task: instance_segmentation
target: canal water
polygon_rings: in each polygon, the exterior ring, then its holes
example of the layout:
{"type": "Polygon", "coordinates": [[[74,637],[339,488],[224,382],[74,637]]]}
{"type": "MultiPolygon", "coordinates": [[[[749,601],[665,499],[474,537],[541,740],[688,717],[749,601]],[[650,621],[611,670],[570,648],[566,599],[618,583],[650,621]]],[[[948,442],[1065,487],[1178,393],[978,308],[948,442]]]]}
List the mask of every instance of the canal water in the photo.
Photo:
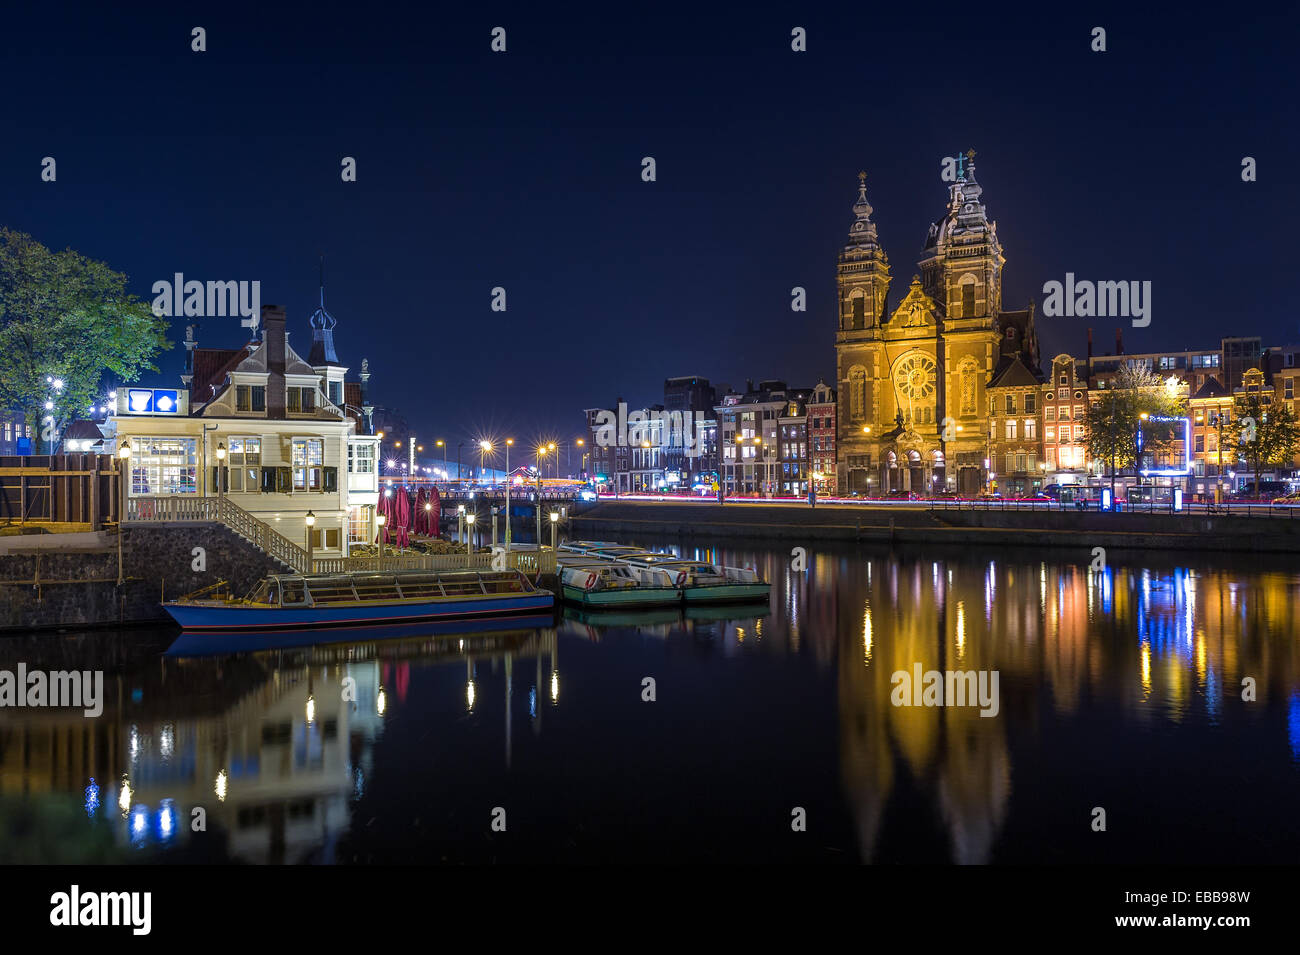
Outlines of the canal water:
{"type": "Polygon", "coordinates": [[[300,637],[246,648],[177,638],[169,629],[0,638],[0,670],[103,670],[105,707],[96,719],[68,709],[0,709],[0,862],[231,861],[258,863],[796,861],[856,863],[1293,863],[1300,851],[1300,655],[1297,651],[1300,569],[1273,561],[1111,555],[1104,568],[1090,550],[985,554],[971,548],[889,552],[809,543],[805,570],[795,570],[789,549],[699,548],[644,538],[640,543],[761,571],[775,585],[768,605],[597,617],[578,614],[436,630],[423,626],[300,637]],[[921,691],[895,689],[918,670],[983,673],[986,705],[928,705],[921,691]]]}

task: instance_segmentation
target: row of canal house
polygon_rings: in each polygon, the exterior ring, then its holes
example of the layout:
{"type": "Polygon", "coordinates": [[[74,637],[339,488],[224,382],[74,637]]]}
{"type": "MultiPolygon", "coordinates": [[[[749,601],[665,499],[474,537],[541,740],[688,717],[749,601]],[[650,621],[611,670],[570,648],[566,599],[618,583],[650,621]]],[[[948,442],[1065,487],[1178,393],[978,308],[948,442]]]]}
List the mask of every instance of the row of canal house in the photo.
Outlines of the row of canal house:
{"type": "Polygon", "coordinates": [[[284,307],[263,305],[258,337],[236,348],[200,348],[191,325],[186,331],[186,368],[180,389],[129,387],[118,390],[115,412],[106,422],[114,450],[129,441],[129,514],[147,519],[159,499],[225,495],[234,503],[301,546],[307,546],[307,514],[313,514],[312,543],[318,556],[346,556],[352,546],[375,540],[379,441],[370,428],[367,361],[362,361],[359,379],[349,379],[350,368],[339,361],[334,342],[335,319],[321,305],[310,316],[311,345],[305,358],[292,346],[284,307]]]}

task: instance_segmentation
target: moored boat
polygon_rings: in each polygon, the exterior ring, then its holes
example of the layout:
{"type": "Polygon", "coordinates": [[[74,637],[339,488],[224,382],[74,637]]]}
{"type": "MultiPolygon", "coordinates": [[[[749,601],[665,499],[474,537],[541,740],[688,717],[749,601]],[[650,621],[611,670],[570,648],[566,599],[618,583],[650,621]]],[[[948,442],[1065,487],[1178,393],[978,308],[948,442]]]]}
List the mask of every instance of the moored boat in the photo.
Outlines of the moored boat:
{"type": "Polygon", "coordinates": [[[519,571],[460,570],[439,572],[364,573],[316,575],[273,575],[266,578],[244,599],[189,597],[163,603],[163,608],[183,629],[216,631],[269,630],[375,625],[408,621],[480,618],[543,610],[554,607],[554,593],[536,587],[519,571]]]}
{"type": "Polygon", "coordinates": [[[682,600],[681,591],[676,578],[664,571],[630,566],[618,561],[596,558],[560,558],[559,569],[563,599],[590,608],[616,607],[623,608],[681,605],[682,600]]]}
{"type": "Polygon", "coordinates": [[[755,570],[744,568],[720,567],[703,561],[678,558],[673,555],[644,551],[630,553],[620,547],[617,557],[604,557],[610,549],[596,549],[590,552],[593,558],[615,559],[634,568],[652,569],[672,575],[687,604],[752,601],[766,599],[770,593],[770,584],[762,580],[755,570]]]}

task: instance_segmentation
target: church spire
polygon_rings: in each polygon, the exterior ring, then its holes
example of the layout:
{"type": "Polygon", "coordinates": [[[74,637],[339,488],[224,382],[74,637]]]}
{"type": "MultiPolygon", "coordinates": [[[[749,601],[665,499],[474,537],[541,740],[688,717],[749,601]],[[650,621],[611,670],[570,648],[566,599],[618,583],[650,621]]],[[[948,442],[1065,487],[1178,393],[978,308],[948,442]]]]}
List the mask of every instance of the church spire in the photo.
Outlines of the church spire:
{"type": "Polygon", "coordinates": [[[879,246],[875,224],[871,221],[870,216],[874,210],[867,199],[865,183],[868,174],[863,171],[858,174],[859,184],[859,191],[857,200],[852,207],[856,218],[849,231],[850,246],[869,248],[878,248],[879,246]]]}
{"type": "Polygon", "coordinates": [[[315,367],[330,365],[340,365],[335,348],[333,337],[333,330],[337,323],[336,319],[326,311],[324,304],[323,265],[323,254],[320,259],[320,304],[312,314],[309,321],[312,331],[312,344],[307,363],[315,367]]]}

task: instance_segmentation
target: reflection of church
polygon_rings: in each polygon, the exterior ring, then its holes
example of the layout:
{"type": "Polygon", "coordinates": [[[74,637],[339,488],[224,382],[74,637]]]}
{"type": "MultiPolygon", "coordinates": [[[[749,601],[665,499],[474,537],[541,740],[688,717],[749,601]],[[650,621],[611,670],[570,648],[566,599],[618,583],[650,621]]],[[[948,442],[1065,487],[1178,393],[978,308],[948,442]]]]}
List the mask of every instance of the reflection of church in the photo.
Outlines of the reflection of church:
{"type": "Polygon", "coordinates": [[[931,225],[916,275],[898,306],[889,311],[888,295],[891,279],[887,255],[879,244],[862,173],[849,241],[840,254],[837,271],[839,322],[836,344],[840,402],[838,487],[874,493],[901,491],[924,494],[943,489],[971,493],[984,484],[984,459],[989,455],[987,385],[1013,357],[1033,369],[1039,365],[1032,307],[1022,312],[1001,311],[1002,248],[981,199],[972,150],[964,176],[951,185],[949,208],[941,222],[931,225]]]}

